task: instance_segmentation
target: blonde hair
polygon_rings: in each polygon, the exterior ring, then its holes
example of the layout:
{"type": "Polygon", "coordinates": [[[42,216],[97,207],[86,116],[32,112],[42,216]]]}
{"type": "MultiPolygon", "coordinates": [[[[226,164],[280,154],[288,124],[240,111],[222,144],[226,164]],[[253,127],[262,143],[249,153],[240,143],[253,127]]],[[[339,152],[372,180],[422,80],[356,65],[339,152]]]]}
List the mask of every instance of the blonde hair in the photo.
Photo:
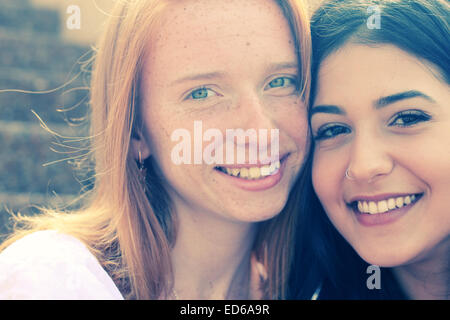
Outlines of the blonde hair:
{"type": "MultiPolygon", "coordinates": [[[[151,50],[150,39],[164,9],[170,0],[129,1],[119,1],[112,12],[96,51],[91,83],[91,151],[90,156],[95,164],[95,186],[89,193],[89,199],[80,210],[64,213],[43,209],[43,214],[32,217],[18,215],[16,219],[17,225],[15,232],[0,247],[0,251],[24,235],[39,230],[52,229],[72,235],[83,241],[110,275],[126,299],[155,299],[168,297],[173,283],[170,255],[170,251],[176,236],[176,216],[171,207],[170,199],[164,190],[164,185],[155,173],[151,163],[147,163],[146,183],[142,178],[130,147],[130,140],[139,125],[138,109],[140,73],[146,53],[151,50]]],[[[275,218],[262,224],[253,248],[259,259],[267,265],[269,277],[265,289],[266,298],[285,298],[287,274],[290,265],[291,247],[296,218],[295,206],[289,205],[275,218]]],[[[302,0],[277,1],[289,22],[298,48],[302,82],[301,88],[304,99],[308,102],[310,72],[310,52],[311,48],[308,17],[305,5],[302,0]]]]}

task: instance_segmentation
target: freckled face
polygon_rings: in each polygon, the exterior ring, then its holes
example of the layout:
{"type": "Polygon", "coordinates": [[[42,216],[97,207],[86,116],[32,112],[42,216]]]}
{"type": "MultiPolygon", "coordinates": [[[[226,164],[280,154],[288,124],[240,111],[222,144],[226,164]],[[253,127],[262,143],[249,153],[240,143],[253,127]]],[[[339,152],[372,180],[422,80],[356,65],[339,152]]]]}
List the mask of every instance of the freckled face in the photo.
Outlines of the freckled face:
{"type": "MultiPolygon", "coordinates": [[[[288,193],[303,161],[307,137],[306,109],[295,88],[298,77],[298,63],[288,23],[274,1],[200,1],[172,1],[162,18],[163,24],[159,28],[150,46],[143,71],[141,90],[142,101],[141,105],[145,128],[144,137],[149,150],[144,156],[152,155],[166,181],[173,201],[177,209],[197,214],[204,213],[235,221],[259,221],[273,217],[282,209],[287,199],[288,193]],[[219,130],[225,139],[227,129],[279,129],[279,156],[288,155],[283,166],[283,173],[275,185],[263,190],[250,190],[244,187],[247,182],[237,181],[237,177],[230,177],[209,164],[174,164],[171,158],[172,149],[181,141],[172,141],[171,136],[174,131],[185,128],[190,132],[192,145],[192,162],[194,153],[194,121],[201,121],[203,132],[213,128],[219,130]]],[[[212,143],[203,141],[203,149],[212,143]]]]}
{"type": "Polygon", "coordinates": [[[363,258],[370,263],[385,266],[399,266],[425,257],[435,249],[449,247],[450,217],[450,93],[448,84],[440,79],[436,70],[396,47],[387,45],[372,48],[360,45],[348,44],[324,60],[319,71],[318,92],[312,111],[311,125],[316,143],[313,166],[313,181],[314,187],[330,219],[339,231],[363,258]],[[347,169],[349,177],[344,177],[347,169]]]}

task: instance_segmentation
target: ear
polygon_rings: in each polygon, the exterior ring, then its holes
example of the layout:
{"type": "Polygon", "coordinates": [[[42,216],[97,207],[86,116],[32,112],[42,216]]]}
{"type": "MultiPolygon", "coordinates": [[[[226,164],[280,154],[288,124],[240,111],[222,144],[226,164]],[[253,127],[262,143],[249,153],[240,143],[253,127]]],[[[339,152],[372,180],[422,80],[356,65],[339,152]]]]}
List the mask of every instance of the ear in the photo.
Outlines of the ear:
{"type": "Polygon", "coordinates": [[[139,152],[141,153],[141,157],[142,161],[150,156],[150,149],[149,144],[144,134],[139,130],[135,130],[132,135],[130,145],[131,148],[135,159],[139,162],[139,152]]]}

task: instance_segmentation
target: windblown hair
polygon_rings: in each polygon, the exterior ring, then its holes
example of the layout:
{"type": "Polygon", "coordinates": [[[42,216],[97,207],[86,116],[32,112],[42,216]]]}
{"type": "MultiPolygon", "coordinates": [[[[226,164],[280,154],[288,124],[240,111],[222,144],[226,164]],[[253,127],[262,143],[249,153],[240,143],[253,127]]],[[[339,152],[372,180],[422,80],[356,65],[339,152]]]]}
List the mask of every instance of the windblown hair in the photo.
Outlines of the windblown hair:
{"type": "MultiPolygon", "coordinates": [[[[130,140],[142,124],[139,115],[139,91],[143,59],[153,52],[151,42],[154,31],[161,22],[161,13],[170,9],[170,3],[174,0],[131,0],[118,1],[110,16],[95,53],[91,84],[91,151],[89,155],[95,166],[95,184],[82,208],[68,212],[44,209],[42,214],[35,216],[18,215],[16,219],[17,225],[15,232],[0,246],[2,250],[21,237],[38,230],[53,229],[74,236],[84,242],[112,278],[126,299],[163,299],[169,297],[173,280],[170,251],[176,240],[177,220],[163,182],[155,172],[151,158],[146,160],[147,174],[145,180],[141,178],[137,162],[130,147],[130,140]]],[[[293,193],[284,209],[276,218],[261,223],[254,245],[254,250],[259,260],[265,262],[269,274],[265,290],[265,298],[285,298],[288,270],[290,266],[296,215],[295,204],[299,194],[293,193]]],[[[289,23],[296,46],[299,64],[300,90],[305,102],[308,101],[310,82],[310,36],[309,21],[303,0],[276,0],[289,23]]]]}
{"type": "MultiPolygon", "coordinates": [[[[311,92],[309,108],[313,106],[317,88],[318,72],[323,61],[330,55],[349,43],[361,44],[375,47],[381,45],[394,45],[431,66],[439,79],[448,84],[450,79],[450,6],[448,0],[328,0],[323,3],[314,14],[311,20],[311,30],[313,50],[311,92]],[[375,7],[379,11],[381,18],[381,29],[368,29],[367,22],[375,7]]],[[[306,163],[305,181],[302,185],[302,196],[304,200],[300,201],[300,213],[295,266],[292,270],[291,279],[292,288],[289,294],[290,298],[309,299],[318,286],[322,283],[321,299],[400,299],[407,298],[389,268],[381,268],[382,278],[381,290],[368,290],[366,286],[367,275],[366,271],[368,264],[362,260],[330,222],[313,189],[311,174],[314,144],[312,146],[311,154],[306,163]]]]}

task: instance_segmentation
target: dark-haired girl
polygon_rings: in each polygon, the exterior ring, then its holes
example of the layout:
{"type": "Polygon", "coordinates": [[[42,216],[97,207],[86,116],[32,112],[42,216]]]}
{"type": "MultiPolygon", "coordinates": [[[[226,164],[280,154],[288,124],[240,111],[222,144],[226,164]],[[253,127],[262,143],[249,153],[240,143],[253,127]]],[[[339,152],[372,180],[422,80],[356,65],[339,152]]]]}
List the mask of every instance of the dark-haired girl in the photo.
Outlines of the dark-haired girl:
{"type": "Polygon", "coordinates": [[[309,162],[312,186],[318,196],[318,200],[307,187],[303,195],[313,200],[305,203],[303,222],[299,226],[298,259],[293,274],[296,298],[307,297],[316,287],[320,288],[319,299],[449,299],[450,215],[450,85],[450,13],[448,0],[403,0],[393,1],[379,0],[367,1],[345,0],[325,2],[312,17],[313,61],[313,79],[309,116],[314,145],[309,162]],[[305,258],[313,265],[305,265],[305,258]]]}

